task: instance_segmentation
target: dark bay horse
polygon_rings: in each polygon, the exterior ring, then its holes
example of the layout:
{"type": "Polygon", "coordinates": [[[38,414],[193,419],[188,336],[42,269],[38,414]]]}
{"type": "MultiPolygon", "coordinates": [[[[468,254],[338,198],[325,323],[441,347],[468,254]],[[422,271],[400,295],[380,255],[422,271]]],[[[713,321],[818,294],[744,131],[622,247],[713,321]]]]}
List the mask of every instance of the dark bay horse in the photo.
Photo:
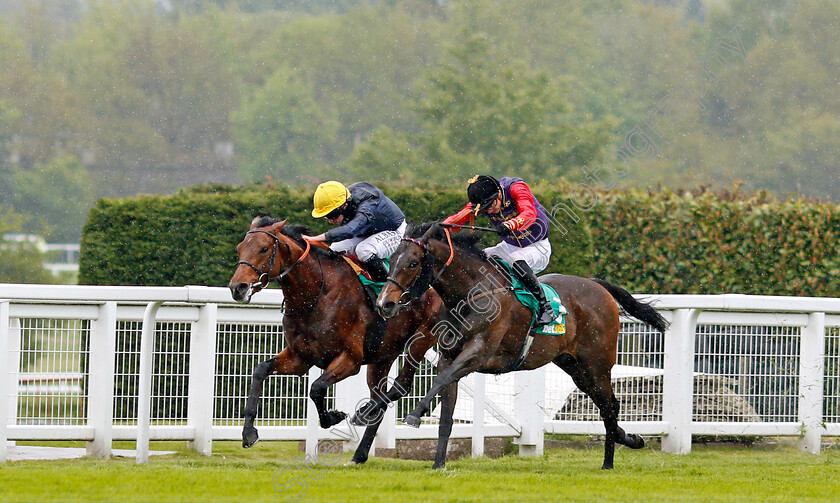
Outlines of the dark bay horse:
{"type": "Polygon", "coordinates": [[[539,279],[556,290],[568,312],[566,316],[566,334],[558,336],[536,334],[526,358],[521,359],[533,316],[509,288],[511,278],[499,270],[475,244],[479,236],[462,233],[452,238],[440,224],[433,223],[409,228],[403,241],[391,257],[391,273],[377,300],[377,308],[386,316],[397,315],[401,303],[430,284],[440,294],[448,310],[448,333],[437,330],[442,355],[438,374],[427,394],[405,420],[406,424],[418,426],[423,415],[427,413],[435,396],[441,393],[441,415],[438,446],[434,468],[444,467],[459,379],[473,372],[497,374],[518,370],[535,369],[552,362],[568,373],[580,390],[589,395],[599,409],[605,425],[606,435],[603,469],[612,469],[616,442],[634,449],[644,447],[644,439],[634,434],[628,434],[617,424],[619,405],[611,386],[611,369],[616,362],[620,309],[662,332],[667,329],[667,322],[648,304],[636,300],[624,289],[602,280],[555,274],[544,275],[539,279]]]}
{"type": "Polygon", "coordinates": [[[424,292],[412,306],[386,322],[376,314],[362,285],[352,268],[340,255],[310,246],[301,236],[310,232],[305,227],[288,225],[270,217],[256,217],[238,248],[239,263],[229,285],[234,301],[249,302],[252,296],[275,278],[279,281],[286,300],[283,328],[286,347],[275,357],[256,366],[244,412],[243,447],[249,447],[258,441],[258,432],[254,426],[258,401],[265,379],[273,374],[303,376],[313,365],[326,370],[311,386],[310,395],[317,409],[321,428],[328,428],[341,422],[347,415],[343,412],[326,410],[325,401],[328,387],[360,371],[360,365],[368,364],[367,380],[373,400],[357,412],[354,423],[368,426],[350,463],[364,463],[388,402],[396,400],[409,392],[416,369],[425,352],[437,342],[430,329],[439,317],[443,302],[435,292],[424,292]],[[387,390],[387,376],[392,364],[405,348],[409,357],[391,388],[387,390]],[[378,348],[368,344],[376,331],[385,328],[378,348]]]}

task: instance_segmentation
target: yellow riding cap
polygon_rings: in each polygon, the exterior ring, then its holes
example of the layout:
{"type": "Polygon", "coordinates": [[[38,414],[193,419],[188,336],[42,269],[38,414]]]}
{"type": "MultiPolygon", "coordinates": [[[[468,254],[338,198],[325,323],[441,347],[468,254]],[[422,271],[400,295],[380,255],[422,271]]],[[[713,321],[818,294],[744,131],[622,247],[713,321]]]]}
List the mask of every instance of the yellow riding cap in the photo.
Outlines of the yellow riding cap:
{"type": "Polygon", "coordinates": [[[349,190],[341,183],[337,181],[328,181],[321,184],[317,187],[313,197],[314,208],[311,215],[316,218],[324,217],[337,208],[344,204],[351,195],[349,190]]]}

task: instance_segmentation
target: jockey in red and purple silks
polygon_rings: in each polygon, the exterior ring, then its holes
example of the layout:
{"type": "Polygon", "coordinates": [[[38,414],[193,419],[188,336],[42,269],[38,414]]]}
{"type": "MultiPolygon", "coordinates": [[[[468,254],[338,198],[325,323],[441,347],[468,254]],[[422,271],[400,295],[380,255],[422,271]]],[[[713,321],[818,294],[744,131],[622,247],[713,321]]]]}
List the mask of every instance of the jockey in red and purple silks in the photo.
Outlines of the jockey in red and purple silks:
{"type": "Polygon", "coordinates": [[[535,273],[542,271],[548,266],[551,252],[551,246],[548,239],[549,223],[547,212],[533,194],[528,186],[521,178],[503,177],[498,180],[488,175],[479,175],[470,179],[467,192],[469,201],[462,210],[444,219],[445,224],[465,224],[476,215],[483,214],[489,218],[502,238],[502,242],[484,250],[488,255],[500,258],[511,264],[513,271],[531,293],[538,299],[541,311],[537,319],[537,326],[547,325],[555,319],[549,303],[546,299],[535,273]]]}

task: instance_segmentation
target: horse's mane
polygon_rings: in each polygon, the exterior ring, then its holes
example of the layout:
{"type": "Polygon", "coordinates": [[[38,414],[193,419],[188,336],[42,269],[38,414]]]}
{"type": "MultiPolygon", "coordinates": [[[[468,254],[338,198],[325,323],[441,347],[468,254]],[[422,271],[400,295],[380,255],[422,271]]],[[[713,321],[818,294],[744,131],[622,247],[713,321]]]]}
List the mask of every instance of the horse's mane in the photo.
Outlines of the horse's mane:
{"type": "MultiPolygon", "coordinates": [[[[471,232],[451,232],[452,241],[455,246],[461,250],[471,254],[483,260],[488,259],[483,250],[478,246],[478,242],[482,236],[477,233],[471,232]]],[[[406,231],[405,236],[411,238],[418,239],[425,235],[438,221],[415,224],[409,224],[406,231]]],[[[446,242],[444,227],[437,225],[430,237],[446,242]]]]}
{"type": "MultiPolygon", "coordinates": [[[[281,234],[292,239],[303,247],[305,247],[306,243],[303,238],[303,235],[312,235],[313,231],[308,226],[301,224],[291,224],[287,223],[281,230],[281,234]]],[[[262,216],[256,225],[257,228],[266,227],[282,221],[270,216],[262,216]]],[[[331,250],[326,250],[316,246],[312,246],[311,249],[316,252],[332,258],[336,257],[339,255],[331,250]]]]}

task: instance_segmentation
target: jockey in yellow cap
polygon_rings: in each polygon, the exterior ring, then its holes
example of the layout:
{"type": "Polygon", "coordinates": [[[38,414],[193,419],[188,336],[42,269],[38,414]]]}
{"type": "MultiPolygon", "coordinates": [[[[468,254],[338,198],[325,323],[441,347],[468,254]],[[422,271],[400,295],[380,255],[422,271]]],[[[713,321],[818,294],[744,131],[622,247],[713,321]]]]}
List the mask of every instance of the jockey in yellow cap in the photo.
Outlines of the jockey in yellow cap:
{"type": "Polygon", "coordinates": [[[386,280],[388,271],[383,261],[395,251],[400,242],[407,226],[404,214],[394,202],[390,199],[377,187],[367,182],[358,182],[345,187],[341,182],[329,181],[319,185],[314,194],[312,216],[316,218],[326,217],[328,221],[337,227],[317,236],[303,236],[310,240],[327,242],[334,251],[355,255],[362,263],[374,281],[382,282],[386,280]]]}

